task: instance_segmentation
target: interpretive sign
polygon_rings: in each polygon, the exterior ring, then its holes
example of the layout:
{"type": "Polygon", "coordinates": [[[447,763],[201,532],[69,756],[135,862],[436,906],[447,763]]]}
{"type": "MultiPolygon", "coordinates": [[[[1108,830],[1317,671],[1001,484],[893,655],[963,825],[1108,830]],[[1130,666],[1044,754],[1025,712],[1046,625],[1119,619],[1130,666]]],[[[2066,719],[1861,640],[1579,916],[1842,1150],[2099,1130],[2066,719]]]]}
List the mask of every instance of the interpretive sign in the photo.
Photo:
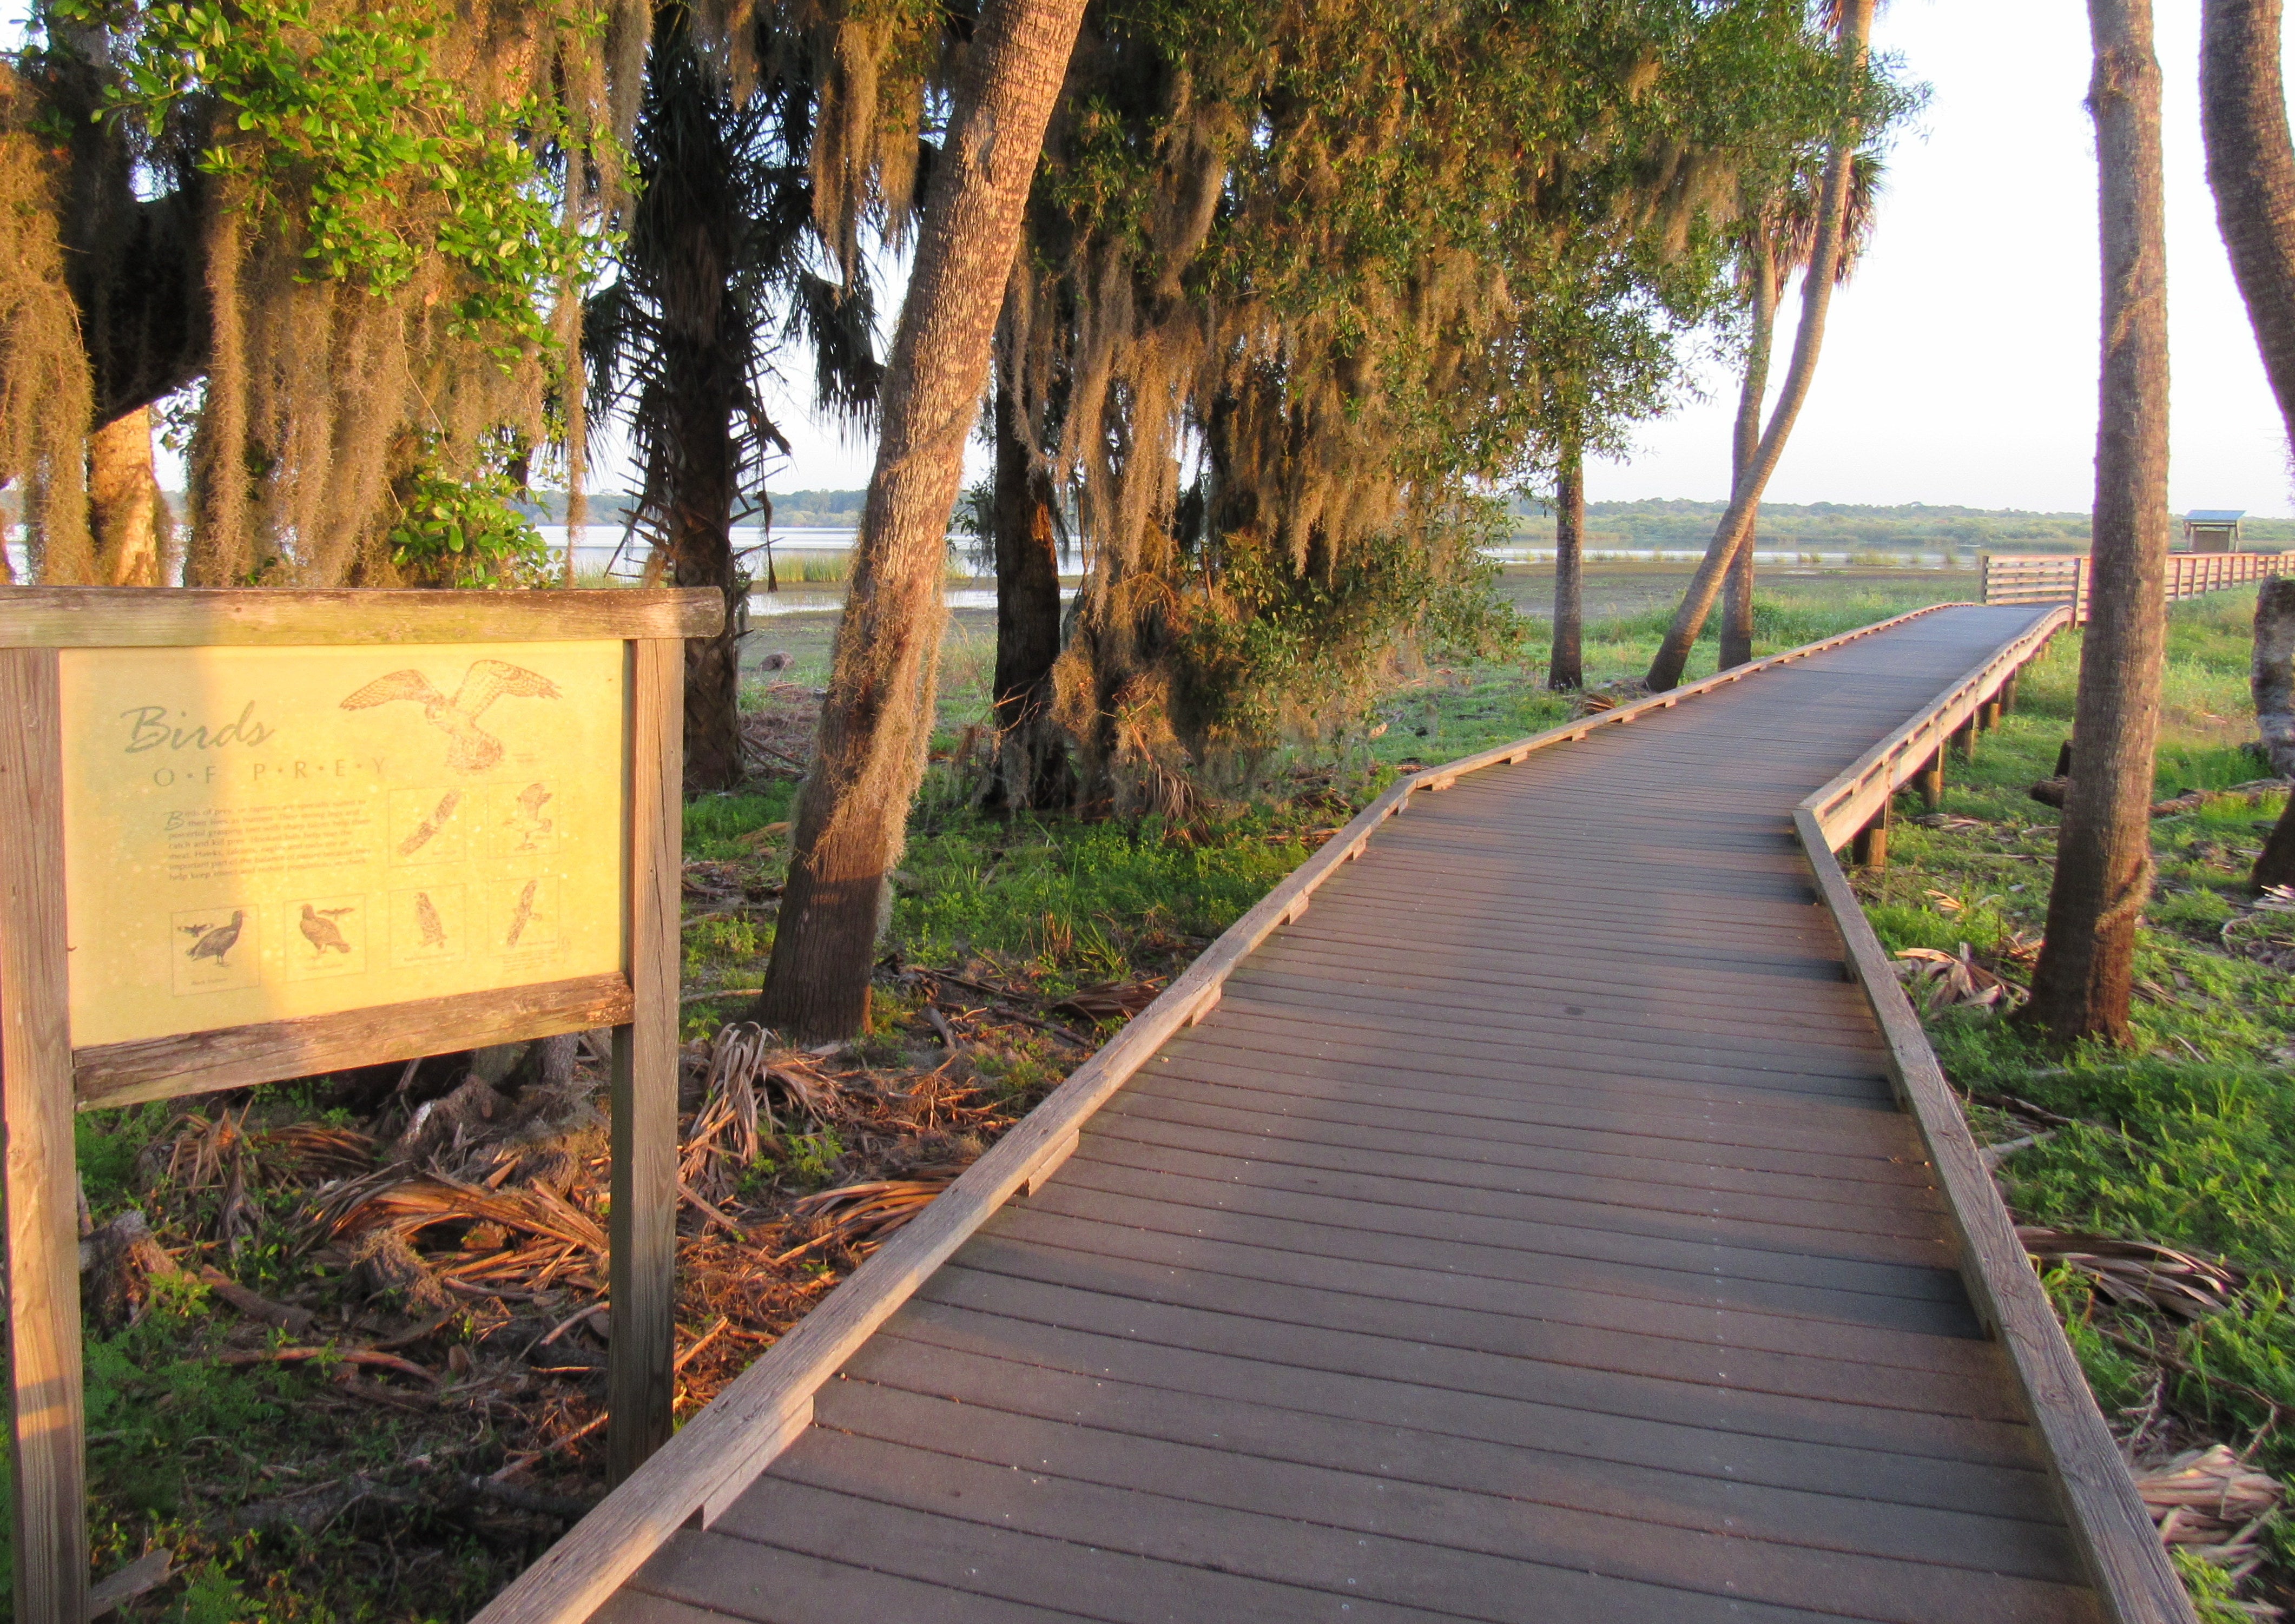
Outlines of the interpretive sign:
{"type": "Polygon", "coordinates": [[[15,1493],[16,1618],[83,1619],[88,1582],[72,1111],[214,1090],[604,1026],[613,1028],[608,1458],[619,1477],[667,1438],[673,1384],[677,996],[683,640],[721,629],[723,598],[709,592],[331,592],[0,588],[0,1127],[4,1127],[7,1307],[15,1493]]]}
{"type": "Polygon", "coordinates": [[[72,1033],[80,1047],[241,1025],[620,969],[622,945],[624,649],[620,641],[420,648],[67,650],[60,669],[72,1033]]]}

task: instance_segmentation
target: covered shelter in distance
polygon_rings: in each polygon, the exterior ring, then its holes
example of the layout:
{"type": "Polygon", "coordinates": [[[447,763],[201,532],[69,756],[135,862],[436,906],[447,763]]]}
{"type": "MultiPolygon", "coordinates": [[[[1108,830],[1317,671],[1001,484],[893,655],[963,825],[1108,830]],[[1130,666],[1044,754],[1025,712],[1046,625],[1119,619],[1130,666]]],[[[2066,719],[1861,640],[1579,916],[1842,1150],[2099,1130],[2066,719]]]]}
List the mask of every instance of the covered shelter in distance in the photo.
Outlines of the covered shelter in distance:
{"type": "Polygon", "coordinates": [[[2229,552],[2241,551],[2242,510],[2193,510],[2185,516],[2183,528],[2185,551],[2194,552],[2229,552]]]}

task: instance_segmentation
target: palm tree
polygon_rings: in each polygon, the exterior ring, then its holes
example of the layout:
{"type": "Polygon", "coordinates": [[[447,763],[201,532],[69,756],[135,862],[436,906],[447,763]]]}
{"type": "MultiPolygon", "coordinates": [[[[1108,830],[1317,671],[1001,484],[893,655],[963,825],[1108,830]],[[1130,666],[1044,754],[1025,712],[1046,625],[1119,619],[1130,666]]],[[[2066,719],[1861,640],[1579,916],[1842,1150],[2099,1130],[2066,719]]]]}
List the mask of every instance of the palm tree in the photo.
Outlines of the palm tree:
{"type": "Polygon", "coordinates": [[[899,853],[931,725],[947,532],[1043,136],[1080,26],[1085,0],[986,0],[977,20],[958,86],[949,140],[930,179],[914,263],[883,393],[880,435],[814,759],[798,811],[780,921],[756,1018],[804,1042],[851,1036],[867,1019],[870,974],[888,873],[899,853]]]}
{"type": "Polygon", "coordinates": [[[870,409],[882,371],[873,351],[873,306],[863,265],[856,261],[844,281],[821,273],[829,255],[816,216],[809,159],[816,90],[802,36],[760,17],[757,84],[739,95],[685,0],[666,0],[655,8],[653,45],[633,151],[641,187],[626,216],[619,277],[592,299],[583,347],[592,362],[592,417],[626,411],[641,475],[637,517],[672,584],[717,589],[727,600],[724,632],[687,644],[684,741],[687,785],[698,790],[734,788],[746,775],[739,719],[739,641],[746,630],[748,579],[731,545],[735,518],[770,514],[763,483],[768,461],[789,448],[763,404],[774,337],[782,331],[806,332],[819,358],[815,392],[822,407],[858,416],[870,409]]]}
{"type": "Polygon", "coordinates": [[[2077,743],[2064,804],[2044,941],[2024,1017],[2065,1042],[2090,1036],[2127,1042],[2136,928],[2152,885],[2150,812],[2166,623],[2164,578],[2168,536],[2168,351],[2164,189],[2160,141],[2160,75],[2154,52],[2150,0],[2088,0],[2095,61],[2089,99],[2099,156],[2103,347],[2089,622],[2083,645],[2073,728],[2077,743]]]}
{"type": "MultiPolygon", "coordinates": [[[[1761,406],[1765,398],[1781,290],[1795,273],[1805,272],[1816,247],[1820,177],[1804,168],[1753,203],[1739,230],[1738,257],[1748,314],[1748,344],[1733,447],[1733,496],[1759,454],[1761,406]]],[[[1758,501],[1726,575],[1719,666],[1725,669],[1751,660],[1758,501]]],[[[1834,285],[1846,283],[1870,242],[1884,164],[1877,154],[1864,151],[1854,158],[1834,285]]]]}
{"type": "MultiPolygon", "coordinates": [[[[2295,143],[2291,143],[2281,68],[2282,0],[2203,0],[2201,66],[2203,130],[2219,225],[2291,445],[2295,443],[2295,143]]],[[[2295,797],[2256,862],[2251,878],[2257,887],[2295,883],[2295,797]]],[[[2264,677],[2266,621],[2287,614],[2268,583],[2258,610],[2258,675],[2264,677]]]]}
{"type": "Polygon", "coordinates": [[[1654,692],[1676,688],[1728,567],[1751,534],[1752,517],[1811,384],[1842,253],[1848,199],[1862,124],[1852,109],[1866,71],[1875,0],[1835,0],[1833,9],[1842,69],[1842,127],[1831,144],[1818,191],[1816,223],[1793,355],[1778,400],[1650,668],[1646,682],[1654,692]]]}

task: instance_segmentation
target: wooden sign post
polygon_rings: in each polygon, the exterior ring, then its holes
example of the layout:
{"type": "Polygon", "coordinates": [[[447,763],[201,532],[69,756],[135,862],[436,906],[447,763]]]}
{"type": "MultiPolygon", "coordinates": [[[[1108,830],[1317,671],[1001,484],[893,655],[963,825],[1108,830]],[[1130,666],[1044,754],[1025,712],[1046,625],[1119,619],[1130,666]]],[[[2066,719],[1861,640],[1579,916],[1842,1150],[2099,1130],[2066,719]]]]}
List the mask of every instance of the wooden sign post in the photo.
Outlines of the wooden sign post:
{"type": "Polygon", "coordinates": [[[342,592],[0,588],[0,1061],[15,1508],[15,1617],[28,1624],[75,1624],[85,1616],[88,1566],[73,1113],[603,1026],[614,1028],[611,1096],[609,1461],[618,1481],[669,1437],[672,1398],[683,641],[721,628],[723,599],[710,591],[342,592]]]}

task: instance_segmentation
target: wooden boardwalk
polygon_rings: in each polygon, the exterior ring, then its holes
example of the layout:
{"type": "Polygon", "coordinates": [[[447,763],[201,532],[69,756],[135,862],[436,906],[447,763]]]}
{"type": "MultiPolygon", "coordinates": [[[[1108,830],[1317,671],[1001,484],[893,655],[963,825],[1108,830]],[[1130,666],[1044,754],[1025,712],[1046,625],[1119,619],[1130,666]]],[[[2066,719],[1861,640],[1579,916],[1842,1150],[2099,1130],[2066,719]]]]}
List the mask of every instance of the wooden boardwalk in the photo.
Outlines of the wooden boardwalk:
{"type": "Polygon", "coordinates": [[[2029,607],[1939,611],[1422,796],[1229,974],[1215,1008],[1167,1044],[1085,1122],[1072,1156],[976,1230],[815,1394],[812,1422],[754,1482],[676,1533],[594,1615],[613,1624],[1333,1622],[1885,1620],[1891,1624],[2030,1624],[2134,1617],[2093,1588],[2014,1372],[1964,1290],[1956,1227],[1913,1120],[1897,1108],[1883,1040],[1793,833],[1792,810],[2035,619],[2029,607]]]}

